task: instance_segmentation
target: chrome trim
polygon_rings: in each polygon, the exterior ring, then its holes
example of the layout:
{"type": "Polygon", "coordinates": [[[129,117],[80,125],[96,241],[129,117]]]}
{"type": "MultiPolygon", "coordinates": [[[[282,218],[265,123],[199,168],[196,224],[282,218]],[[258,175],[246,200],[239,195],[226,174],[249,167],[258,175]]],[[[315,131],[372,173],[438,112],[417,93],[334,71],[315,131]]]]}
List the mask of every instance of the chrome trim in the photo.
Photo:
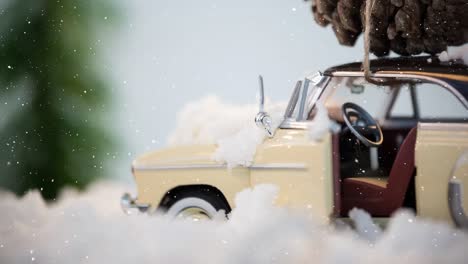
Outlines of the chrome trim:
{"type": "Polygon", "coordinates": [[[275,164],[255,164],[250,166],[249,168],[252,170],[267,170],[271,169],[286,170],[306,170],[307,168],[308,167],[304,164],[300,163],[277,163],[275,164]]]}
{"type": "Polygon", "coordinates": [[[259,111],[255,117],[255,122],[258,127],[264,129],[268,135],[269,137],[273,137],[274,132],[271,128],[271,122],[272,122],[270,117],[269,114],[264,111],[264,102],[265,98],[264,93],[264,85],[263,78],[260,74],[259,77],[259,111]]]}
{"type": "Polygon", "coordinates": [[[300,80],[298,80],[292,94],[287,107],[284,115],[284,119],[291,118],[298,101],[300,92],[300,88],[302,87],[302,81],[300,80]]]}
{"type": "Polygon", "coordinates": [[[325,76],[320,72],[316,73],[322,78],[319,81],[315,83],[313,82],[314,86],[314,90],[308,95],[308,99],[306,100],[307,108],[305,108],[307,112],[305,113],[307,113],[303,119],[304,121],[308,119],[307,118],[310,112],[313,108],[323,93],[327,86],[331,78],[327,76],[325,76]]]}
{"type": "MultiPolygon", "coordinates": [[[[144,171],[163,170],[173,170],[196,169],[226,169],[228,165],[224,164],[195,164],[193,165],[188,165],[166,166],[142,166],[138,167],[138,166],[132,167],[136,170],[144,171]]],[[[306,169],[306,165],[301,163],[269,163],[265,164],[256,164],[246,167],[241,167],[255,170],[260,169],[306,169]]]]}
{"type": "Polygon", "coordinates": [[[461,185],[459,181],[451,179],[448,186],[448,201],[450,214],[455,225],[460,228],[464,229],[468,229],[468,218],[463,207],[462,199],[463,195],[461,185]]]}
{"type": "Polygon", "coordinates": [[[451,171],[450,178],[448,185],[448,204],[450,213],[453,221],[457,227],[468,230],[468,217],[463,206],[463,199],[462,184],[456,177],[455,173],[461,166],[465,165],[468,161],[468,151],[462,154],[457,160],[451,171]]]}
{"type": "Polygon", "coordinates": [[[255,120],[256,126],[264,130],[270,138],[273,137],[274,132],[271,128],[271,117],[265,112],[260,112],[256,114],[255,120]]]}
{"type": "MultiPolygon", "coordinates": [[[[423,75],[415,74],[402,73],[401,74],[391,73],[374,73],[369,76],[374,77],[383,77],[406,78],[413,78],[427,80],[438,84],[447,89],[456,96],[459,101],[468,109],[468,101],[452,86],[446,82],[442,80],[432,77],[423,75]]],[[[331,72],[331,76],[342,77],[364,77],[364,72],[351,72],[341,71],[337,71],[332,73],[331,72]]]]}
{"type": "Polygon", "coordinates": [[[290,119],[285,119],[281,124],[279,127],[279,128],[286,129],[299,129],[303,130],[308,129],[308,122],[304,121],[300,122],[290,119]]]}
{"type": "Polygon", "coordinates": [[[148,204],[140,204],[136,202],[136,198],[134,198],[128,193],[124,193],[121,198],[120,203],[122,209],[124,213],[128,215],[132,214],[133,211],[145,212],[149,209],[150,205],[148,204]]]}
{"type": "MultiPolygon", "coordinates": [[[[303,83],[302,81],[298,81],[291,97],[289,101],[287,109],[285,113],[285,119],[290,119],[296,122],[305,121],[307,118],[310,111],[316,102],[323,92],[330,78],[319,71],[313,75],[309,77],[305,77],[303,83]],[[296,116],[293,116],[295,107],[299,107],[296,116]],[[314,86],[311,91],[310,84],[311,82],[314,86]],[[297,88],[299,91],[296,92],[297,88]],[[292,107],[294,102],[294,107],[292,107]],[[299,90],[302,88],[302,91],[299,90]],[[296,105],[299,103],[299,106],[296,105]]],[[[289,121],[283,122],[285,124],[289,123],[289,121]]],[[[283,128],[287,126],[282,124],[283,128]]]]}
{"type": "Polygon", "coordinates": [[[157,165],[145,166],[133,166],[134,170],[139,171],[143,171],[164,170],[176,170],[197,169],[220,169],[227,168],[226,164],[194,164],[192,165],[173,165],[161,166],[157,165]]]}
{"type": "Polygon", "coordinates": [[[264,110],[264,83],[263,78],[260,74],[259,77],[259,112],[263,112],[264,110]]]}
{"type": "Polygon", "coordinates": [[[304,119],[303,115],[304,115],[305,104],[307,97],[310,80],[306,78],[304,81],[303,89],[302,92],[301,99],[299,107],[300,107],[298,112],[297,121],[305,120],[304,119]]]}
{"type": "MultiPolygon", "coordinates": [[[[450,91],[454,95],[455,95],[460,102],[468,109],[468,101],[454,88],[450,85],[444,81],[439,79],[427,76],[415,74],[376,73],[374,73],[369,76],[374,77],[382,77],[405,78],[414,78],[418,79],[425,80],[438,84],[450,91]]],[[[304,120],[300,121],[290,118],[283,121],[279,127],[285,129],[307,129],[307,124],[304,120]]],[[[331,76],[336,77],[364,77],[364,72],[339,71],[331,73],[331,76]]],[[[318,98],[327,88],[328,82],[324,82],[326,83],[325,87],[318,87],[321,89],[317,93],[317,98],[313,98],[311,105],[313,106],[316,102],[318,98]]],[[[459,128],[456,130],[464,130],[468,128],[459,128]]],[[[328,80],[331,78],[325,78],[322,80],[328,80]]],[[[297,119],[301,118],[298,114],[297,119]]],[[[305,104],[301,107],[305,108],[305,104]]],[[[452,129],[455,127],[451,126],[450,128],[452,129]]],[[[447,125],[453,125],[452,123],[447,125]]]]}
{"type": "Polygon", "coordinates": [[[316,85],[320,84],[323,80],[325,76],[324,75],[321,71],[317,71],[310,75],[305,77],[310,80],[314,85],[316,85]]]}
{"type": "Polygon", "coordinates": [[[468,124],[464,123],[426,123],[420,122],[419,125],[419,129],[425,130],[444,131],[448,130],[453,131],[467,131],[468,129],[468,124]]]}

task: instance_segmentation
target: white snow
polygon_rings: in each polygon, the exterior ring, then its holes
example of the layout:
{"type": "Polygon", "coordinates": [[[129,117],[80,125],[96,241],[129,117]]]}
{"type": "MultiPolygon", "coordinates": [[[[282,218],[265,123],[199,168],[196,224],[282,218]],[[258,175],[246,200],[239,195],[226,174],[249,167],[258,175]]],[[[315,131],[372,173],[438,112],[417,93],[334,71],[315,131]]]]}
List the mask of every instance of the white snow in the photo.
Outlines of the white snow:
{"type": "MultiPolygon", "coordinates": [[[[213,156],[214,160],[221,162],[225,162],[229,168],[237,166],[247,166],[251,165],[258,145],[262,143],[267,136],[267,134],[264,129],[257,127],[253,120],[248,123],[243,125],[238,132],[232,135],[228,135],[224,138],[219,139],[217,142],[218,147],[213,156]]],[[[285,107],[284,104],[275,104],[272,106],[267,108],[267,110],[270,115],[272,121],[271,126],[273,133],[281,123],[285,107]]],[[[248,120],[247,115],[245,120],[248,120]]]]}
{"type": "Polygon", "coordinates": [[[169,145],[207,144],[213,144],[227,135],[232,135],[239,131],[239,127],[241,127],[248,123],[253,121],[257,108],[252,105],[239,106],[222,102],[217,96],[207,96],[187,104],[180,110],[177,116],[177,124],[168,141],[169,145]],[[246,119],[246,115],[251,115],[250,119],[246,119]]]}
{"type": "Polygon", "coordinates": [[[249,166],[253,161],[254,156],[256,152],[257,146],[262,143],[265,137],[265,134],[263,130],[255,126],[254,124],[247,125],[235,134],[217,141],[218,146],[213,156],[213,159],[219,162],[225,162],[229,169],[237,166],[249,166]]]}
{"type": "MultiPolygon", "coordinates": [[[[214,160],[225,163],[231,168],[237,166],[250,166],[256,151],[256,147],[263,141],[266,135],[264,130],[257,127],[254,121],[254,119],[258,111],[258,105],[254,104],[239,105],[235,105],[224,102],[216,96],[208,96],[186,105],[178,114],[176,128],[169,139],[169,145],[176,145],[199,144],[217,144],[217,149],[213,156],[214,160]]],[[[273,103],[266,100],[265,106],[272,119],[272,128],[276,129],[282,120],[285,107],[285,103],[273,103]]]]}
{"type": "MultiPolygon", "coordinates": [[[[141,214],[127,216],[121,212],[118,202],[120,194],[129,187],[110,183],[100,183],[81,195],[67,191],[55,205],[47,206],[42,202],[38,192],[31,192],[20,200],[7,193],[0,193],[0,263],[122,263],[350,263],[380,263],[465,263],[468,258],[468,234],[447,225],[419,219],[409,212],[398,212],[390,221],[388,229],[370,239],[350,230],[337,230],[329,226],[320,225],[301,213],[272,205],[276,192],[276,186],[262,185],[241,192],[236,199],[237,206],[232,213],[229,221],[198,222],[178,221],[173,222],[162,216],[141,214]]],[[[358,225],[371,231],[370,218],[358,225]]],[[[357,219],[365,218],[365,214],[360,213],[357,219]]]]}
{"type": "Polygon", "coordinates": [[[463,60],[464,64],[468,65],[468,44],[463,44],[465,45],[453,47],[448,47],[447,51],[443,51],[438,57],[440,61],[459,60],[463,60]]]}
{"type": "Polygon", "coordinates": [[[323,102],[319,101],[316,104],[316,112],[315,116],[308,126],[309,136],[310,139],[316,141],[322,140],[325,134],[329,131],[334,132],[338,132],[340,128],[338,124],[329,118],[328,111],[323,102]]]}
{"type": "Polygon", "coordinates": [[[349,213],[349,217],[354,221],[352,222],[356,225],[354,227],[357,233],[362,237],[368,240],[373,242],[377,240],[377,239],[381,234],[381,228],[374,223],[370,215],[365,211],[361,209],[355,208],[353,208],[349,213]]]}

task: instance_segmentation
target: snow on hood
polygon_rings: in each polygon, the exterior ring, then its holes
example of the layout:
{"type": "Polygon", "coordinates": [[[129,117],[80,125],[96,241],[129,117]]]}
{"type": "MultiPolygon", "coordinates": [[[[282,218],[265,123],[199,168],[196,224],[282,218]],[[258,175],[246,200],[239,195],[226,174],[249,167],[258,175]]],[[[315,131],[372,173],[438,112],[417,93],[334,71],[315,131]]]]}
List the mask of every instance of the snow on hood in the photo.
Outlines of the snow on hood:
{"type": "Polygon", "coordinates": [[[272,205],[278,189],[271,185],[262,185],[242,191],[236,198],[237,207],[232,211],[229,221],[194,222],[184,221],[172,221],[162,216],[141,214],[125,216],[119,208],[118,200],[122,192],[129,187],[111,183],[99,183],[81,195],[67,190],[55,205],[48,206],[42,201],[38,192],[30,192],[20,200],[8,193],[0,193],[0,263],[117,263],[305,263],[380,263],[465,263],[468,258],[468,234],[444,224],[419,219],[409,212],[404,211],[396,214],[385,231],[377,229],[363,211],[355,211],[353,218],[359,221],[357,225],[361,235],[349,229],[337,230],[329,226],[323,226],[301,213],[272,205]]]}
{"type": "Polygon", "coordinates": [[[181,109],[177,115],[177,120],[176,127],[170,136],[168,141],[169,145],[211,144],[215,144],[218,140],[234,134],[239,131],[239,128],[253,121],[255,115],[259,108],[252,105],[248,105],[240,106],[226,103],[216,96],[207,96],[198,100],[188,103],[181,109]]]}
{"type": "Polygon", "coordinates": [[[440,61],[458,60],[462,60],[466,66],[467,64],[468,66],[468,43],[461,46],[453,47],[448,47],[447,51],[443,51],[438,57],[440,61]]]}
{"type": "MultiPolygon", "coordinates": [[[[179,113],[177,117],[177,124],[168,141],[169,145],[210,144],[217,144],[217,149],[212,158],[214,160],[225,163],[231,168],[237,166],[249,166],[252,162],[257,146],[262,142],[265,137],[265,132],[255,125],[254,119],[258,111],[258,105],[253,104],[239,105],[228,104],[215,96],[207,96],[197,101],[187,104],[179,113]]],[[[276,129],[282,120],[285,107],[285,103],[272,103],[267,100],[266,104],[266,111],[271,115],[273,128],[276,129]]]]}

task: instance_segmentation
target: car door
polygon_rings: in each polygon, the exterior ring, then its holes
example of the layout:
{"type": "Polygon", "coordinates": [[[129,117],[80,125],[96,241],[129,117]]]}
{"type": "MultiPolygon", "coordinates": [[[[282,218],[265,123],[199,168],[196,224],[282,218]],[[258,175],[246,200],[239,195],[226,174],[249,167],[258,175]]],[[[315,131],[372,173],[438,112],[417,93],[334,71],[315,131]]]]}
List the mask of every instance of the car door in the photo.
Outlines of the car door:
{"type": "Polygon", "coordinates": [[[279,192],[277,198],[277,204],[295,208],[305,209],[318,218],[321,222],[327,222],[333,210],[333,189],[331,163],[331,142],[329,133],[324,134],[322,140],[311,140],[308,134],[308,127],[310,123],[307,119],[307,105],[311,106],[319,97],[327,82],[328,78],[319,78],[320,80],[312,82],[307,78],[301,88],[293,93],[292,100],[296,100],[289,104],[285,121],[272,137],[267,139],[258,147],[253,164],[250,168],[251,178],[251,185],[255,185],[267,183],[277,185],[279,192]]]}
{"type": "MultiPolygon", "coordinates": [[[[416,166],[417,170],[416,185],[417,211],[419,215],[433,219],[450,221],[451,219],[448,204],[448,183],[452,176],[456,176],[457,181],[461,182],[464,193],[468,194],[468,166],[461,166],[457,171],[453,171],[454,175],[451,174],[457,160],[464,152],[468,151],[468,109],[457,98],[457,97],[446,88],[434,83],[425,82],[417,85],[416,89],[420,123],[418,125],[416,149],[416,166]]],[[[464,195],[462,203],[468,205],[468,197],[464,195]]]]}
{"type": "Polygon", "coordinates": [[[254,162],[251,168],[251,184],[256,185],[264,183],[272,184],[276,185],[279,189],[277,200],[277,204],[295,208],[305,209],[325,223],[333,211],[333,188],[331,164],[331,148],[330,133],[326,134],[321,141],[315,141],[309,140],[307,129],[278,129],[274,137],[266,140],[258,147],[254,162]]]}

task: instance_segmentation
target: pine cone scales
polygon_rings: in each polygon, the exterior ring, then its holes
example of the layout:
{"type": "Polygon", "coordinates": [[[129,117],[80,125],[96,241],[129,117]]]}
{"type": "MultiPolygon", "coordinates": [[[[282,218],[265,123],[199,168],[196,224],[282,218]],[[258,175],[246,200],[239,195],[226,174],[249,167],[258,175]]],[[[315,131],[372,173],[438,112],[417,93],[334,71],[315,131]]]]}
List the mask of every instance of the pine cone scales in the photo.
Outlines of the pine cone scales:
{"type": "MultiPolygon", "coordinates": [[[[371,52],[378,56],[387,55],[391,50],[401,55],[415,55],[423,52],[435,54],[446,50],[447,46],[457,46],[468,42],[468,0],[373,0],[374,4],[371,11],[370,46],[371,52]]],[[[353,46],[364,28],[365,10],[365,0],[312,0],[312,11],[316,22],[323,27],[332,24],[333,30],[340,44],[348,46],[353,46]]]]}

